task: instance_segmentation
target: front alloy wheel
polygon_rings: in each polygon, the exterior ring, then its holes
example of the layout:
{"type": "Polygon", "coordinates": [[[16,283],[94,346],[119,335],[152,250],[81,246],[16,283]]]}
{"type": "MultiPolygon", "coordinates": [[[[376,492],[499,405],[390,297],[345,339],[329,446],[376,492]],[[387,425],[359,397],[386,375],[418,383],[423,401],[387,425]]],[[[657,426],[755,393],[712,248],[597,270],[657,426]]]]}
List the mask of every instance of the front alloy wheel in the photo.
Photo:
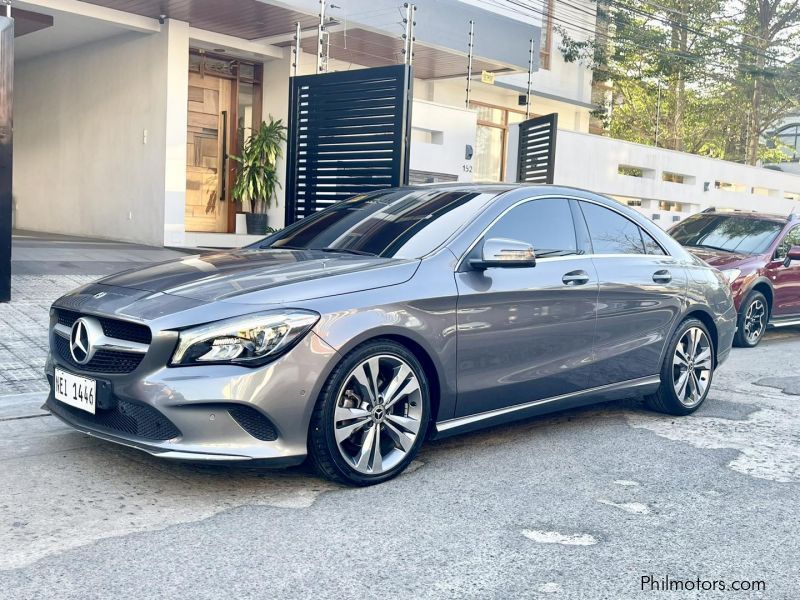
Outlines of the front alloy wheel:
{"type": "Polygon", "coordinates": [[[367,343],[350,353],[334,371],[326,384],[312,419],[309,447],[312,461],[323,475],[342,482],[358,485],[366,485],[386,480],[401,472],[413,458],[422,442],[427,428],[429,408],[429,393],[424,371],[414,355],[394,341],[381,341],[367,343]]]}
{"type": "Polygon", "coordinates": [[[749,348],[754,347],[760,342],[766,330],[769,318],[769,307],[765,296],[760,292],[756,291],[752,291],[747,297],[740,310],[737,323],[737,330],[734,342],[736,346],[749,348]]]}
{"type": "Polygon", "coordinates": [[[391,355],[377,355],[364,360],[353,369],[338,396],[334,417],[335,436],[340,454],[356,471],[363,474],[380,475],[396,467],[413,447],[420,432],[422,413],[419,381],[410,366],[399,357],[391,355]]]}

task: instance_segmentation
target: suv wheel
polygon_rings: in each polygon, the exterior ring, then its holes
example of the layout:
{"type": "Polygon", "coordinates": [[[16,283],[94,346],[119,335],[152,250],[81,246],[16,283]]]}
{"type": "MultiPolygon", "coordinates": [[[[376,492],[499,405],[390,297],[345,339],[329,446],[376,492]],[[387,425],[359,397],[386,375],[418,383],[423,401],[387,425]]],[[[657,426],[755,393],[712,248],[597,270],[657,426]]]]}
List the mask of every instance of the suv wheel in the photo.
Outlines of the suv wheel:
{"type": "Polygon", "coordinates": [[[669,414],[681,416],[691,414],[703,403],[709,392],[714,370],[714,347],[707,329],[703,323],[696,319],[686,319],[678,328],[671,340],[662,366],[660,387],[656,393],[646,398],[647,403],[652,409],[669,414]]]}
{"type": "Polygon", "coordinates": [[[756,346],[760,341],[766,329],[769,317],[769,306],[765,297],[761,292],[754,290],[747,296],[740,309],[737,321],[737,331],[734,340],[734,345],[741,347],[751,348],[756,346]]]}
{"type": "Polygon", "coordinates": [[[430,390],[423,368],[414,355],[403,346],[390,340],[375,340],[361,345],[348,354],[333,371],[323,388],[312,416],[309,437],[309,455],[312,463],[323,476],[342,483],[361,486],[383,482],[401,473],[417,454],[427,432],[430,410],[430,390]]]}

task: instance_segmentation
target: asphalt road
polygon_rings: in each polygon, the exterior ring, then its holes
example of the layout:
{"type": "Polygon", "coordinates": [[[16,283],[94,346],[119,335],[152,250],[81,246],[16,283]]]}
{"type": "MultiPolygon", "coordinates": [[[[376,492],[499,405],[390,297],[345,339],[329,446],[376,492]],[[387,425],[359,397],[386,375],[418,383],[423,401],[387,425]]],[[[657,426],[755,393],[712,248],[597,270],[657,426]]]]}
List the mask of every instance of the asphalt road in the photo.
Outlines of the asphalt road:
{"type": "Polygon", "coordinates": [[[773,332],[756,350],[737,350],[717,374],[709,401],[693,417],[677,418],[649,413],[632,404],[618,403],[541,418],[426,445],[410,472],[387,484],[365,489],[339,488],[301,470],[265,472],[173,464],[74,433],[48,415],[19,419],[0,416],[0,593],[2,599],[177,598],[610,598],[797,598],[800,539],[800,398],[781,391],[800,393],[800,330],[773,332]],[[711,593],[641,591],[641,577],[648,575],[657,580],[763,581],[767,591],[711,593]]]}

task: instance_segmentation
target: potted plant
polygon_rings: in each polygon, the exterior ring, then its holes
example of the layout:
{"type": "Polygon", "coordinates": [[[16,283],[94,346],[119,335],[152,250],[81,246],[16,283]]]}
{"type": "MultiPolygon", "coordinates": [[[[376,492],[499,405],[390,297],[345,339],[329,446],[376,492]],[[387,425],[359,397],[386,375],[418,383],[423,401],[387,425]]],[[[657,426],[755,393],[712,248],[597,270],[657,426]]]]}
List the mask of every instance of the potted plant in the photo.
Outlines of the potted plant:
{"type": "Polygon", "coordinates": [[[283,144],[286,140],[286,129],[281,119],[275,120],[270,116],[269,122],[262,123],[260,128],[245,141],[241,155],[229,157],[240,164],[232,192],[233,198],[244,206],[249,204],[249,211],[246,215],[248,234],[263,235],[267,232],[267,209],[277,204],[276,192],[280,185],[277,172],[277,163],[283,154],[283,144]]]}

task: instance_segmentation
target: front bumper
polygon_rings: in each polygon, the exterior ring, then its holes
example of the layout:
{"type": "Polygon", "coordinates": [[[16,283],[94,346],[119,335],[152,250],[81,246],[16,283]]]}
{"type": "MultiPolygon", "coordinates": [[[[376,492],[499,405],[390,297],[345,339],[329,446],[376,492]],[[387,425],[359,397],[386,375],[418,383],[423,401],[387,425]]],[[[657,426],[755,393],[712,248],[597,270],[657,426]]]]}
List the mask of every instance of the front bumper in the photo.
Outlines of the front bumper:
{"type": "Polygon", "coordinates": [[[132,373],[121,375],[110,375],[82,372],[63,362],[52,352],[48,359],[45,371],[52,385],[55,367],[80,375],[108,382],[112,398],[106,405],[146,406],[148,412],[156,411],[178,430],[179,434],[168,439],[154,439],[138,435],[117,425],[118,419],[98,419],[70,410],[50,394],[47,404],[54,415],[75,429],[95,437],[141,450],[162,458],[188,460],[230,462],[257,461],[274,466],[288,466],[302,462],[307,454],[307,433],[311,415],[321,387],[337,360],[337,352],[311,331],[290,351],[273,362],[256,369],[224,365],[177,367],[156,366],[152,360],[146,360],[132,373]],[[274,439],[258,439],[229,412],[238,408],[254,409],[274,426],[274,439]]]}

